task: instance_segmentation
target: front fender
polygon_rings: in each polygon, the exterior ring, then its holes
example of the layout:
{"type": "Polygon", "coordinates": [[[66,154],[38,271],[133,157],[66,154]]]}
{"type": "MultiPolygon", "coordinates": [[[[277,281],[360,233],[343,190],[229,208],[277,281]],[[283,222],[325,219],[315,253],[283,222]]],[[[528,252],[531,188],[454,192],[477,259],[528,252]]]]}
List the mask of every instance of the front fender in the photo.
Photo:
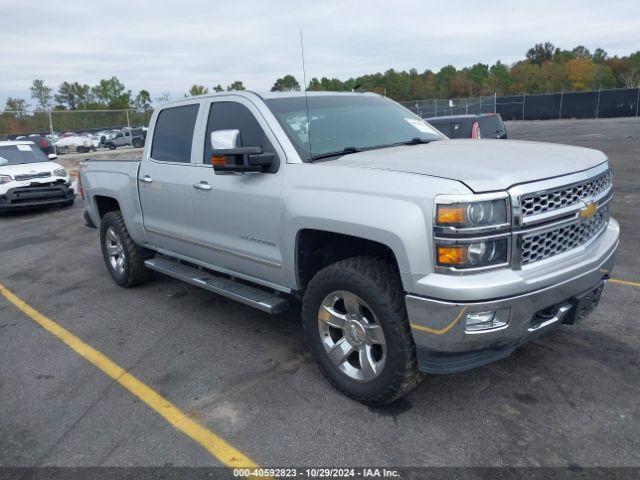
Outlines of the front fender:
{"type": "Polygon", "coordinates": [[[431,253],[429,235],[431,228],[430,216],[426,216],[422,206],[412,201],[369,194],[345,192],[329,192],[304,189],[294,192],[287,202],[285,241],[290,243],[284,249],[288,257],[283,259],[292,275],[290,284],[300,287],[296,273],[295,242],[299,232],[304,229],[311,229],[343,234],[378,242],[390,248],[396,258],[405,290],[412,291],[412,277],[409,273],[431,271],[431,253]]]}

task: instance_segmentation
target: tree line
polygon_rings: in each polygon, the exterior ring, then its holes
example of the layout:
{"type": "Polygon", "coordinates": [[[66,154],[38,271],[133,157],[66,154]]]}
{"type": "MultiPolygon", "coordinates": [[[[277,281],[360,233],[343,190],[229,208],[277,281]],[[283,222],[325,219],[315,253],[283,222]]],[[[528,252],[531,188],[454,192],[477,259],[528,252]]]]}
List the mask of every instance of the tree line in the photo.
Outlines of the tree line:
{"type": "MultiPolygon", "coordinates": [[[[525,58],[510,65],[498,61],[492,65],[480,63],[459,69],[449,64],[436,72],[428,69],[420,73],[415,69],[399,71],[390,69],[382,73],[374,73],[344,80],[325,77],[311,79],[307,87],[311,91],[348,91],[356,89],[377,92],[398,101],[475,96],[591,90],[623,87],[631,88],[640,86],[640,50],[625,56],[610,56],[601,47],[591,51],[582,45],[569,50],[555,47],[550,41],[535,45],[526,52],[525,58]]],[[[115,76],[108,79],[103,79],[93,86],[76,82],[62,82],[55,91],[41,79],[34,80],[31,86],[31,99],[9,98],[5,106],[6,111],[24,112],[30,109],[38,111],[59,110],[97,110],[134,109],[142,113],[152,109],[152,98],[148,90],[143,89],[134,94],[115,76]]],[[[245,90],[244,82],[237,80],[225,87],[219,84],[210,89],[206,86],[195,84],[185,93],[185,97],[223,91],[245,90]]],[[[274,82],[271,91],[300,91],[301,85],[293,75],[285,75],[274,82]]],[[[163,103],[172,99],[168,92],[163,92],[155,99],[155,103],[163,103]]]]}

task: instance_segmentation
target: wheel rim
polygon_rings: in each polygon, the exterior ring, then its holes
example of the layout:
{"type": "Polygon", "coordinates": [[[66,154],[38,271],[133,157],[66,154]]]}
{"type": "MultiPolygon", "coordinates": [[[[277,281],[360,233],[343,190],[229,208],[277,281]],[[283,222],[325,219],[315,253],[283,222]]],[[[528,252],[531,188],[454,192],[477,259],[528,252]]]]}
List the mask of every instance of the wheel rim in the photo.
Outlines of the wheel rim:
{"type": "Polygon", "coordinates": [[[378,377],[384,368],[387,356],[386,340],[381,326],[371,308],[358,296],[351,292],[341,290],[332,292],[324,298],[320,306],[318,314],[318,330],[322,344],[329,359],[335,367],[352,380],[360,382],[368,382],[378,377]]]}
{"type": "Polygon", "coordinates": [[[119,236],[112,227],[108,227],[105,237],[105,245],[110,264],[113,270],[120,274],[124,273],[125,261],[124,249],[119,236]]]}

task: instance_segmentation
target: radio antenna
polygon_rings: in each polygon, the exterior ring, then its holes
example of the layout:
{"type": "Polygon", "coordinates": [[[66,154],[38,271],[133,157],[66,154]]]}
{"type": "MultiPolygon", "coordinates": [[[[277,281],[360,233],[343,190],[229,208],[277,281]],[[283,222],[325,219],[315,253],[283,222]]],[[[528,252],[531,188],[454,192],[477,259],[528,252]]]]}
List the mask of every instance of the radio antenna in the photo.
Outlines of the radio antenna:
{"type": "Polygon", "coordinates": [[[300,36],[301,58],[302,62],[303,78],[305,100],[306,114],[307,130],[309,149],[309,161],[311,160],[312,154],[311,141],[310,126],[311,120],[309,114],[309,109],[307,89],[306,72],[305,66],[304,51],[303,39],[302,30],[299,31],[300,36]]]}

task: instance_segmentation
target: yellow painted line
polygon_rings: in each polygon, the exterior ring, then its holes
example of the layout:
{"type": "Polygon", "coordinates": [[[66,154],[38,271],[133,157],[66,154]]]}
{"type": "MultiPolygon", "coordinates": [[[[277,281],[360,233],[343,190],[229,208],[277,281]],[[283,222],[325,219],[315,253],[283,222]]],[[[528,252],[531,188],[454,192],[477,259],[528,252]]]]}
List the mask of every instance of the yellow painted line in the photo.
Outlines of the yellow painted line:
{"type": "Polygon", "coordinates": [[[630,286],[639,287],[640,287],[640,283],[636,282],[629,281],[611,278],[607,281],[609,282],[621,284],[630,286]]]}
{"type": "Polygon", "coordinates": [[[177,429],[195,441],[227,467],[234,468],[259,468],[255,462],[214,433],[196,422],[174,405],[151,388],[130,374],[103,354],[89,345],[55,322],[31,307],[0,283],[0,292],[6,299],[46,330],[63,342],[74,351],[107,375],[116,381],[123,387],[144,402],[177,429]]]}
{"type": "Polygon", "coordinates": [[[435,329],[412,323],[410,323],[410,327],[417,330],[439,335],[445,334],[447,332],[458,322],[468,307],[465,306],[453,320],[450,324],[445,327],[441,329],[435,329]]]}

